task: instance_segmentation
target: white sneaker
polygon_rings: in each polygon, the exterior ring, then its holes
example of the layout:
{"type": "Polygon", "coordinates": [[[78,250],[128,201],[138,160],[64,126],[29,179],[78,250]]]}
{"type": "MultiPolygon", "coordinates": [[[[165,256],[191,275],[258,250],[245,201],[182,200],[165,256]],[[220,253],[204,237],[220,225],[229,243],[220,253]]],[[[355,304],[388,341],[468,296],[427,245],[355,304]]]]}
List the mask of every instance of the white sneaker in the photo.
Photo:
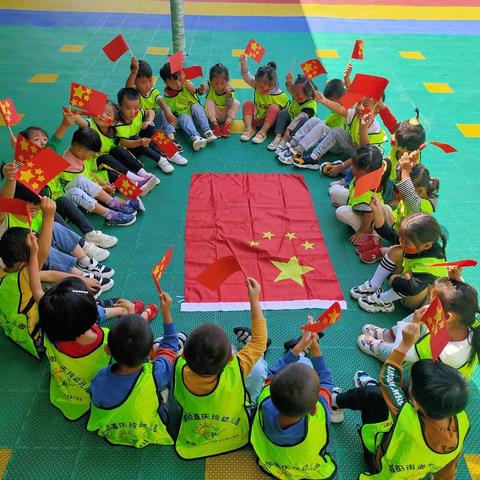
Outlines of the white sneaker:
{"type": "Polygon", "coordinates": [[[276,151],[278,147],[281,142],[281,137],[275,137],[271,143],[267,146],[267,149],[270,151],[276,151]]]}
{"type": "Polygon", "coordinates": [[[188,162],[188,160],[177,152],[170,158],[169,157],[169,161],[182,166],[187,164],[188,162]]]}
{"type": "Polygon", "coordinates": [[[118,239],[113,236],[105,234],[99,230],[94,230],[84,235],[85,239],[89,242],[92,243],[98,247],[105,248],[110,248],[118,243],[118,239]]]}
{"type": "MultiPolygon", "coordinates": [[[[332,406],[331,417],[331,423],[342,423],[344,420],[344,412],[342,408],[332,406]]],[[[341,388],[337,387],[332,388],[332,392],[335,396],[341,393],[343,393],[342,392],[341,388]]]]}
{"type": "Polygon", "coordinates": [[[380,298],[378,291],[370,295],[365,295],[358,299],[359,306],[364,310],[368,312],[374,313],[381,312],[386,313],[390,313],[395,310],[395,306],[393,302],[383,302],[380,298]]]}
{"type": "Polygon", "coordinates": [[[213,141],[218,139],[218,138],[213,132],[211,129],[209,129],[205,131],[204,134],[207,141],[207,143],[209,143],[213,141]]]}
{"type": "Polygon", "coordinates": [[[76,268],[85,273],[99,276],[103,278],[110,279],[114,276],[115,270],[100,263],[94,259],[90,257],[88,266],[82,266],[77,261],[76,268]]]}
{"type": "Polygon", "coordinates": [[[162,156],[158,162],[157,163],[157,164],[162,171],[167,174],[172,172],[173,170],[174,172],[174,168],[165,157],[162,156]]]}
{"type": "Polygon", "coordinates": [[[285,146],[287,142],[286,141],[282,139],[277,146],[276,150],[275,148],[275,153],[278,154],[285,146]]]}
{"type": "Polygon", "coordinates": [[[192,146],[195,152],[196,151],[205,148],[208,142],[207,139],[205,139],[197,135],[197,136],[192,137],[192,146]]]}
{"type": "Polygon", "coordinates": [[[352,298],[357,300],[366,295],[369,295],[374,293],[378,290],[371,285],[370,280],[368,280],[362,284],[352,288],[350,292],[352,298]]]}
{"type": "Polygon", "coordinates": [[[344,178],[342,178],[342,179],[330,182],[330,187],[337,185],[345,187],[346,186],[346,182],[344,178]]]}
{"type": "Polygon", "coordinates": [[[99,262],[106,260],[109,257],[110,253],[108,250],[98,247],[92,243],[87,241],[86,240],[83,249],[84,251],[87,256],[94,259],[99,262]]]}

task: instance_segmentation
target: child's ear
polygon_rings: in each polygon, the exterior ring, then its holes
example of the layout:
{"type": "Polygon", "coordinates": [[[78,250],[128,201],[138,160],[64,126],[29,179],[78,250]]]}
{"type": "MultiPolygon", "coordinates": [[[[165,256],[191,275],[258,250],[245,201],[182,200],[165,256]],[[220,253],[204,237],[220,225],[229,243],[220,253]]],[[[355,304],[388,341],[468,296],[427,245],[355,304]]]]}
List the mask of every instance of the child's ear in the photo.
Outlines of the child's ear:
{"type": "Polygon", "coordinates": [[[431,249],[433,245],[433,242],[427,242],[422,245],[422,251],[425,251],[431,249]]]}
{"type": "Polygon", "coordinates": [[[315,404],[315,406],[309,411],[310,415],[314,416],[317,412],[317,404],[315,404]]]}
{"type": "Polygon", "coordinates": [[[111,356],[111,352],[109,347],[108,344],[105,344],[104,348],[104,352],[105,351],[107,355],[111,356]]]}

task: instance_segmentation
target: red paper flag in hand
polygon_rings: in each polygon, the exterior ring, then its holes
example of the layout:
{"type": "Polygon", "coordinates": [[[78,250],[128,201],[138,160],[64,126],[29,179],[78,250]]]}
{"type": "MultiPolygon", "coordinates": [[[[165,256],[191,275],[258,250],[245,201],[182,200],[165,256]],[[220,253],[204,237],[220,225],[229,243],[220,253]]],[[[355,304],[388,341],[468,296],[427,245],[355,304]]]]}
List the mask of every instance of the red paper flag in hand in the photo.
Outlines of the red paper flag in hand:
{"type": "Polygon", "coordinates": [[[445,316],[442,304],[439,298],[437,296],[431,303],[421,320],[427,327],[430,332],[430,344],[433,360],[435,360],[439,357],[446,345],[451,341],[448,333],[448,329],[446,325],[445,316]]]}
{"type": "Polygon", "coordinates": [[[363,60],[364,58],[364,41],[362,40],[356,40],[355,43],[353,51],[351,57],[353,59],[363,60]]]}
{"type": "Polygon", "coordinates": [[[244,53],[254,60],[255,62],[259,63],[261,62],[266,51],[264,47],[257,42],[256,40],[252,39],[251,38],[246,48],[244,53]]]}
{"type": "Polygon", "coordinates": [[[70,99],[69,104],[72,106],[77,107],[84,111],[88,115],[95,116],[104,114],[104,110],[107,100],[107,95],[104,93],[78,83],[72,82],[71,84],[70,99]]]}
{"type": "Polygon", "coordinates": [[[369,191],[375,191],[379,188],[384,172],[383,166],[378,169],[363,176],[357,179],[354,187],[354,191],[353,195],[355,199],[356,198],[369,191]]]}
{"type": "Polygon", "coordinates": [[[38,195],[40,191],[46,184],[69,166],[69,164],[64,158],[60,156],[51,148],[44,148],[38,153],[27,161],[16,173],[16,179],[26,187],[36,194],[38,195]]]}
{"type": "Polygon", "coordinates": [[[321,74],[325,74],[327,73],[325,69],[321,63],[319,59],[310,59],[300,65],[303,72],[308,80],[310,80],[315,77],[321,74]]]}
{"type": "Polygon", "coordinates": [[[125,39],[122,34],[120,34],[103,47],[103,51],[110,60],[114,62],[116,61],[124,54],[130,49],[125,39]]]}
{"type": "Polygon", "coordinates": [[[340,102],[345,108],[349,108],[360,100],[365,97],[369,97],[375,100],[379,100],[382,96],[389,82],[388,80],[382,77],[362,74],[357,74],[344,96],[340,98],[340,102]]]}
{"type": "Polygon", "coordinates": [[[152,135],[151,139],[158,147],[164,155],[170,158],[176,154],[178,150],[174,143],[168,138],[162,130],[158,130],[152,135]]]}
{"type": "Polygon", "coordinates": [[[455,261],[449,262],[437,263],[428,265],[425,267],[451,267],[449,266],[456,267],[470,267],[477,266],[477,261],[472,259],[467,259],[465,260],[455,261]]]}
{"type": "Polygon", "coordinates": [[[20,117],[17,112],[13,102],[10,98],[0,99],[0,112],[4,120],[5,126],[13,126],[20,122],[20,117]]]}
{"type": "Polygon", "coordinates": [[[436,142],[432,141],[423,144],[419,147],[419,151],[421,151],[428,145],[426,144],[431,144],[441,149],[445,154],[457,152],[457,149],[451,145],[447,144],[448,143],[436,142]]]}
{"type": "Polygon", "coordinates": [[[23,164],[29,160],[38,153],[41,149],[36,145],[32,142],[24,137],[18,133],[15,146],[14,160],[19,164],[23,164]]]}
{"type": "Polygon", "coordinates": [[[198,65],[193,65],[195,66],[186,67],[183,69],[185,76],[186,80],[191,80],[199,77],[203,77],[203,72],[202,67],[198,65]]]}
{"type": "Polygon", "coordinates": [[[327,310],[317,319],[315,323],[302,326],[301,329],[304,331],[308,331],[314,333],[319,333],[327,328],[334,323],[340,320],[341,312],[341,308],[340,303],[336,302],[331,305],[331,307],[327,310]]]}
{"type": "Polygon", "coordinates": [[[170,67],[170,71],[172,74],[181,71],[183,67],[183,58],[184,60],[183,52],[176,52],[170,56],[169,61],[170,67]]]}
{"type": "Polygon", "coordinates": [[[205,270],[195,279],[200,283],[207,288],[213,291],[215,290],[234,273],[238,271],[243,271],[236,257],[232,255],[220,258],[205,268],[205,270]]]}
{"type": "Polygon", "coordinates": [[[24,217],[27,217],[30,227],[31,225],[31,217],[30,210],[28,206],[27,202],[19,199],[12,199],[0,197],[0,211],[7,213],[24,217]]]}
{"type": "Polygon", "coordinates": [[[160,280],[169,264],[170,263],[173,250],[173,247],[170,247],[165,254],[161,260],[153,267],[152,271],[152,275],[156,287],[158,292],[161,293],[162,291],[160,285],[160,280]]]}
{"type": "Polygon", "coordinates": [[[125,174],[120,174],[114,184],[115,186],[122,195],[128,198],[135,199],[139,196],[141,192],[141,188],[134,182],[129,179],[125,174]]]}

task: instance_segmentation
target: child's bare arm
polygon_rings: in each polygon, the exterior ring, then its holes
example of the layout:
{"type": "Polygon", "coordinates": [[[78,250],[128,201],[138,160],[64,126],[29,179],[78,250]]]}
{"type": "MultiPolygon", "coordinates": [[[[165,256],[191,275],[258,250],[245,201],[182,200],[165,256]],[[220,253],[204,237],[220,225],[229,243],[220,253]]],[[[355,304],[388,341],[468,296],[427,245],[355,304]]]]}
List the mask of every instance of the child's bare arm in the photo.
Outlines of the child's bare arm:
{"type": "Polygon", "coordinates": [[[54,218],[56,207],[56,202],[45,196],[40,199],[42,200],[40,204],[43,215],[43,220],[38,243],[38,269],[42,268],[48,256],[51,247],[54,218]]]}
{"type": "Polygon", "coordinates": [[[75,123],[75,119],[76,115],[73,113],[68,111],[64,111],[63,114],[64,117],[60,125],[54,133],[54,138],[55,136],[58,140],[62,140],[64,138],[65,134],[71,126],[75,123]]]}
{"type": "Polygon", "coordinates": [[[75,115],[75,122],[78,126],[82,128],[85,128],[89,127],[89,124],[87,120],[79,115],[75,115]]]}
{"type": "Polygon", "coordinates": [[[165,115],[165,116],[167,120],[170,124],[175,126],[177,123],[177,118],[172,112],[164,100],[159,95],[156,100],[156,102],[160,107],[165,115]]]}
{"type": "Polygon", "coordinates": [[[351,84],[350,76],[353,68],[351,63],[348,63],[345,69],[343,76],[343,80],[346,88],[349,88],[351,84]]]}
{"type": "Polygon", "coordinates": [[[370,142],[368,134],[368,130],[373,122],[375,118],[376,112],[372,111],[362,116],[360,123],[359,133],[360,141],[360,145],[363,146],[369,145],[370,142]]]}
{"type": "Polygon", "coordinates": [[[39,266],[38,258],[38,254],[39,248],[37,239],[36,234],[32,232],[27,235],[26,242],[30,252],[28,267],[29,281],[33,297],[36,303],[39,303],[44,294],[41,284],[39,266]]]}
{"type": "Polygon", "coordinates": [[[136,57],[132,55],[131,62],[131,68],[130,66],[131,71],[126,81],[125,87],[129,88],[133,88],[135,87],[135,83],[138,72],[139,67],[139,63],[136,57]]]}
{"type": "Polygon", "coordinates": [[[187,89],[191,94],[195,94],[197,90],[197,89],[193,83],[189,81],[185,81],[185,86],[187,89]]]}
{"type": "MultiPolygon", "coordinates": [[[[0,190],[0,197],[8,199],[13,199],[14,197],[16,185],[15,173],[16,173],[18,169],[15,163],[4,164],[2,169],[2,173],[5,178],[5,181],[2,186],[0,190]]],[[[0,212],[0,225],[6,217],[6,213],[1,211],[0,212]]]]}
{"type": "Polygon", "coordinates": [[[321,92],[317,91],[315,94],[315,100],[319,103],[323,104],[324,105],[333,112],[345,117],[347,117],[348,110],[344,107],[340,103],[329,100],[326,98],[324,96],[321,92]]]}

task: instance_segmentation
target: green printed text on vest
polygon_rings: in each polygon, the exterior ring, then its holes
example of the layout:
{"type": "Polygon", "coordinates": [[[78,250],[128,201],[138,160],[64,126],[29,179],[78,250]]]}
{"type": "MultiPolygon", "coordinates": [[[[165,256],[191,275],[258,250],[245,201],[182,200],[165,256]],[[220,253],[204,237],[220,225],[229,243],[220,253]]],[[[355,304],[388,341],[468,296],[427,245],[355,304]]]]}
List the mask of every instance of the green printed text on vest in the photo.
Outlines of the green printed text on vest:
{"type": "Polygon", "coordinates": [[[289,103],[289,97],[285,92],[281,91],[276,94],[263,94],[255,90],[254,95],[254,102],[256,106],[256,118],[261,119],[265,117],[268,107],[273,104],[278,105],[279,108],[282,109],[289,103]]]}

